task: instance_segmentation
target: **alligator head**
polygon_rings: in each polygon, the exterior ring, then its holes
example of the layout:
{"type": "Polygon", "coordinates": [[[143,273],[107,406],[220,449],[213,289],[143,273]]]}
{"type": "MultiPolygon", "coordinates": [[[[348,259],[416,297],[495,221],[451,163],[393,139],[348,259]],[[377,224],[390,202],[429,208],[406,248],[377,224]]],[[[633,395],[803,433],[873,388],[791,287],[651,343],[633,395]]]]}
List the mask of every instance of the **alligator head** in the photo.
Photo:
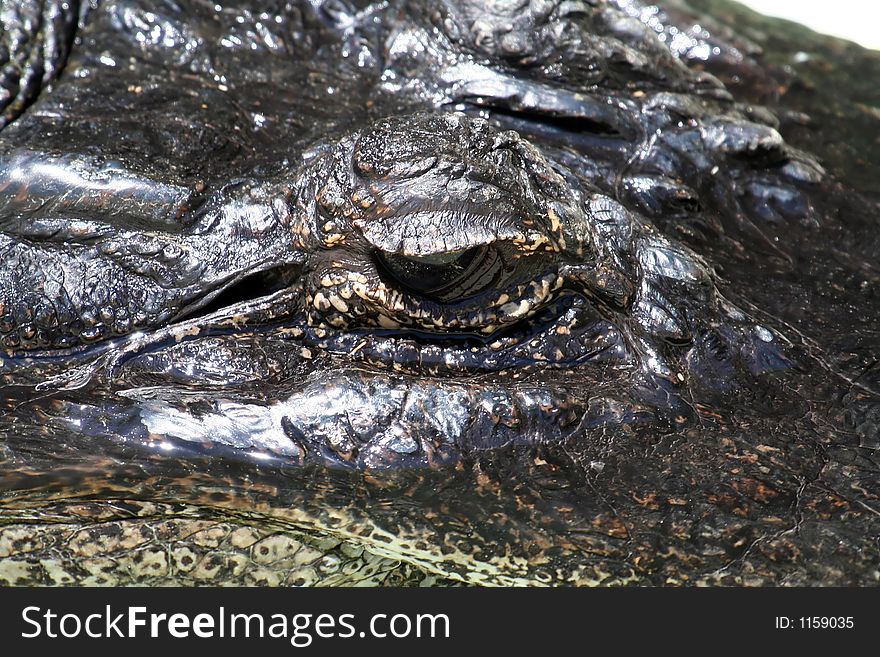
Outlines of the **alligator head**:
{"type": "MultiPolygon", "coordinates": [[[[47,270],[83,268],[94,275],[53,280],[19,278],[15,284],[41,293],[54,286],[73,320],[50,328],[77,328],[59,340],[82,340],[119,332],[118,318],[135,317],[141,331],[76,350],[63,362],[50,349],[12,362],[19,370],[37,372],[39,388],[81,388],[99,381],[138,403],[113,411],[128,418],[128,434],[153,443],[162,435],[191,443],[217,441],[284,458],[360,467],[434,466],[480,450],[516,443],[564,441],[595,424],[603,432],[616,425],[641,424],[646,432],[685,422],[691,411],[685,401],[751,384],[762,375],[788,367],[779,339],[717,292],[712,271],[700,257],[603,192],[581,173],[551,159],[515,131],[494,129],[486,120],[455,114],[419,113],[383,118],[341,138],[314,145],[296,172],[224,191],[198,209],[190,232],[179,237],[132,233],[100,235],[83,251],[52,248],[52,240],[19,249],[47,270]],[[277,383],[268,405],[233,400],[277,383]],[[477,385],[464,376],[479,373],[492,377],[477,385]],[[111,281],[108,294],[94,279],[111,281]]],[[[38,318],[16,328],[19,337],[37,342],[43,330],[38,318]]],[[[85,404],[72,420],[98,420],[108,409],[85,404]]],[[[14,299],[7,303],[12,317],[33,311],[14,299]]]]}
{"type": "MultiPolygon", "coordinates": [[[[832,208],[842,199],[813,158],[783,141],[771,112],[735,101],[720,81],[656,38],[656,27],[633,18],[630,3],[446,3],[303,3],[267,21],[257,12],[106,2],[90,12],[68,70],[0,136],[0,366],[4,465],[0,494],[23,505],[54,499],[132,499],[284,521],[301,531],[327,534],[468,582],[664,581],[666,574],[720,571],[779,529],[780,517],[801,525],[804,482],[825,467],[822,422],[837,392],[810,375],[832,367],[786,321],[798,322],[799,275],[812,282],[827,336],[835,325],[818,267],[845,283],[864,272],[860,262],[830,263],[817,234],[841,238],[832,208]],[[806,431],[777,430],[794,417],[806,431]],[[669,553],[687,555],[676,565],[663,561],[669,553]]],[[[745,66],[727,41],[703,41],[727,65],[745,66]]]]}

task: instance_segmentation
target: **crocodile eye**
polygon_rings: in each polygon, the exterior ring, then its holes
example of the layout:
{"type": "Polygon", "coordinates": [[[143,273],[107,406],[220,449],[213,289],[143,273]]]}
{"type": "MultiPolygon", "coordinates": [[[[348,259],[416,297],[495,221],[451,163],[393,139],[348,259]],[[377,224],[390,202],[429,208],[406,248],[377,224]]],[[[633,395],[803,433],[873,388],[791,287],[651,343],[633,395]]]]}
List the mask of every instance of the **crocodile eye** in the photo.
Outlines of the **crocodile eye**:
{"type": "Polygon", "coordinates": [[[414,292],[443,302],[448,302],[463,299],[480,293],[495,283],[503,267],[503,262],[496,249],[486,246],[481,246],[468,249],[424,256],[407,256],[381,251],[376,252],[377,261],[397,281],[414,292]]]}

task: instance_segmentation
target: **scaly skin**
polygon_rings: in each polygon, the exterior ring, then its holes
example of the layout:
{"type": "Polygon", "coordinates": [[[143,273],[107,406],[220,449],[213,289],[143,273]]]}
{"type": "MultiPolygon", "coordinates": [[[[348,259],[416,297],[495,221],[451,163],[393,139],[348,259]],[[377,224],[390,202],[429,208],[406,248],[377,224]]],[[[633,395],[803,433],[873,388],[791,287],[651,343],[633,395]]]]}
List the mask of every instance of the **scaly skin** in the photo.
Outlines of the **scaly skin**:
{"type": "Polygon", "coordinates": [[[287,328],[299,325],[316,337],[306,342],[324,351],[350,350],[354,341],[367,339],[355,361],[383,356],[384,364],[426,370],[503,369],[513,364],[582,362],[597,350],[585,341],[553,337],[583,330],[613,332],[620,362],[644,357],[639,367],[678,384],[686,379],[683,365],[666,363],[667,343],[690,346],[704,339],[715,324],[744,327],[734,346],[748,360],[772,359],[773,346],[757,335],[770,333],[719,297],[706,264],[685,247],[671,243],[649,224],[560,164],[549,161],[514,131],[496,132],[483,120],[451,115],[415,115],[383,120],[329,147],[298,171],[287,193],[282,182],[258,184],[206,202],[204,211],[187,222],[197,226],[180,235],[126,232],[80,222],[48,230],[35,221],[27,226],[29,240],[7,238],[2,279],[6,347],[28,349],[65,347],[163,324],[197,308],[247,274],[297,266],[297,280],[291,282],[287,294],[299,302],[284,310],[287,328]],[[496,338],[462,358],[448,348],[441,359],[432,358],[432,346],[399,349],[399,335],[352,334],[352,329],[413,329],[431,334],[470,334],[496,338]],[[505,329],[525,323],[562,297],[577,295],[562,323],[543,333],[539,348],[522,349],[523,336],[505,337],[505,329]],[[478,253],[462,272],[454,272],[443,297],[410,287],[424,272],[449,270],[468,253],[478,253]],[[221,249],[220,235],[235,235],[236,250],[221,249]],[[425,265],[425,258],[454,257],[453,264],[425,265]],[[398,262],[418,269],[394,271],[382,262],[398,262]],[[79,248],[69,246],[73,238],[88,242],[79,248]]]}
{"type": "Polygon", "coordinates": [[[387,583],[437,577],[477,584],[729,582],[866,583],[877,569],[869,447],[878,406],[866,364],[875,351],[867,318],[850,316],[850,298],[833,299],[834,285],[873,280],[869,201],[829,177],[815,159],[779,134],[806,118],[735,97],[719,79],[735,72],[759,96],[783,85],[784,73],[760,68],[755,50],[734,36],[687,35],[670,20],[627,2],[447,2],[300,4],[155,9],[139,2],[102,2],[85,17],[64,75],[0,136],[0,404],[0,465],[0,577],[12,583],[197,582],[178,553],[189,548],[221,581],[252,583],[387,583]],[[272,561],[257,549],[274,529],[293,536],[289,552],[272,561]],[[321,572],[308,546],[334,551],[347,578],[321,572]],[[119,545],[136,545],[141,561],[123,559],[119,545]],[[221,533],[208,552],[193,537],[221,533]],[[32,535],[23,526],[31,512],[41,525],[32,535]]]}
{"type": "Polygon", "coordinates": [[[85,18],[89,7],[87,2],[81,7],[78,1],[63,2],[24,0],[4,0],[0,6],[0,86],[0,128],[13,121],[38,94],[40,90],[57,78],[67,59],[76,31],[77,21],[85,18]]]}

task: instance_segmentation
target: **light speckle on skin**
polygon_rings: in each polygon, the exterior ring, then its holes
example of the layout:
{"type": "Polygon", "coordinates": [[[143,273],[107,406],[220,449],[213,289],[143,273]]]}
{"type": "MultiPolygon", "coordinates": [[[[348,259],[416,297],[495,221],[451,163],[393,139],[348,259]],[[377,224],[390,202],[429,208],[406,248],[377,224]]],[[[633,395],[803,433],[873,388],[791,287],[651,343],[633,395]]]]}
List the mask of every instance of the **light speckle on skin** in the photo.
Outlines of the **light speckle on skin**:
{"type": "Polygon", "coordinates": [[[400,327],[399,323],[387,316],[383,314],[378,314],[377,319],[378,325],[383,328],[392,329],[400,327]]]}
{"type": "Polygon", "coordinates": [[[531,307],[530,303],[526,300],[508,303],[500,307],[500,311],[509,318],[522,317],[527,314],[531,307]]]}
{"type": "Polygon", "coordinates": [[[342,313],[347,313],[349,310],[348,305],[343,301],[341,297],[335,296],[331,296],[329,300],[331,305],[338,311],[342,313]]]}
{"type": "Polygon", "coordinates": [[[560,230],[561,224],[558,216],[555,211],[552,207],[548,207],[547,212],[548,217],[550,220],[550,227],[551,231],[556,232],[560,230]]]}
{"type": "Polygon", "coordinates": [[[315,308],[321,311],[329,310],[331,306],[330,302],[327,299],[321,292],[317,292],[314,296],[312,303],[315,308]]]}

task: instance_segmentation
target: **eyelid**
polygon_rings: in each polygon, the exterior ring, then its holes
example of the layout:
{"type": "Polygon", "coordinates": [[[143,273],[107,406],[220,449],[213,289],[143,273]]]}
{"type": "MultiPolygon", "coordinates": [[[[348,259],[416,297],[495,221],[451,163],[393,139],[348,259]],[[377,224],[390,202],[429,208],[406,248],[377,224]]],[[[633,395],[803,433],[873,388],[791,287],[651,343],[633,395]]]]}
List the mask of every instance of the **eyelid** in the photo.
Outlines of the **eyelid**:
{"type": "Polygon", "coordinates": [[[417,262],[437,266],[452,264],[461,259],[462,257],[469,249],[463,249],[461,250],[434,254],[423,256],[407,256],[408,259],[417,262]]]}

